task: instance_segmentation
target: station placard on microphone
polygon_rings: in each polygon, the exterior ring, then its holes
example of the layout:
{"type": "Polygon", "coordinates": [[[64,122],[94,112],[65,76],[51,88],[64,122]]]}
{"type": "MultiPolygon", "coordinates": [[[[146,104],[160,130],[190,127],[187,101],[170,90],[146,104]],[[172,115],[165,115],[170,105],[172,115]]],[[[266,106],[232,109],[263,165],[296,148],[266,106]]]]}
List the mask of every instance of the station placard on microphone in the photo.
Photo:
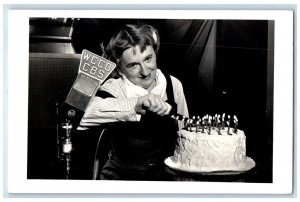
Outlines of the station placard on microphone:
{"type": "Polygon", "coordinates": [[[79,73],[81,72],[86,74],[100,81],[101,84],[110,74],[116,66],[116,64],[108,60],[89,51],[85,49],[82,52],[80,64],[79,73]]]}
{"type": "Polygon", "coordinates": [[[107,78],[112,72],[116,66],[116,64],[96,54],[84,49],[82,53],[77,77],[72,86],[64,103],[60,113],[63,120],[67,119],[70,120],[73,126],[77,126],[83,115],[91,99],[95,94],[100,86],[107,78]]]}

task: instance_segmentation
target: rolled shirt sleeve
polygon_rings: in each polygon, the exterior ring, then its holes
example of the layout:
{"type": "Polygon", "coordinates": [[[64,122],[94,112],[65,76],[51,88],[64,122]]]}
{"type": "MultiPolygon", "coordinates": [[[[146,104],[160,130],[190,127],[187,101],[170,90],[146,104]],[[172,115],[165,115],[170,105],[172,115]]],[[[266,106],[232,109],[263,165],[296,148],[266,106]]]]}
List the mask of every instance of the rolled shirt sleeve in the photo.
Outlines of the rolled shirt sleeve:
{"type": "Polygon", "coordinates": [[[114,122],[119,121],[136,121],[136,113],[134,109],[135,106],[137,101],[137,98],[105,98],[105,99],[98,97],[94,97],[88,107],[81,121],[81,125],[84,126],[93,126],[98,125],[102,123],[114,122]]]}
{"type": "Polygon", "coordinates": [[[95,96],[91,100],[87,108],[78,128],[80,130],[86,129],[91,126],[97,126],[105,123],[121,121],[137,121],[137,114],[135,108],[137,101],[137,97],[130,98],[126,98],[124,91],[124,87],[119,79],[112,79],[107,81],[104,85],[99,88],[102,90],[110,93],[114,97],[103,98],[95,96]]]}

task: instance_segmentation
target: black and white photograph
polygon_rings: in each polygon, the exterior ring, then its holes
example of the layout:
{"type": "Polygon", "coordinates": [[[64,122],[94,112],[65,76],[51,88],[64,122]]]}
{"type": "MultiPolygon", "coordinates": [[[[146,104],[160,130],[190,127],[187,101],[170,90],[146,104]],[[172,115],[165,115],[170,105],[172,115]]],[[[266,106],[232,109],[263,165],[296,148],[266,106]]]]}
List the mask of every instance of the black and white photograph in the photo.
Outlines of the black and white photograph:
{"type": "Polygon", "coordinates": [[[30,32],[28,138],[28,179],[64,179],[143,180],[177,180],[255,182],[272,183],[273,95],[274,20],[228,20],[134,19],[60,18],[29,18],[30,32]],[[107,60],[116,65],[111,75],[101,83],[95,82],[96,88],[92,97],[82,89],[87,85],[93,85],[93,81],[87,81],[90,75],[100,79],[103,71],[109,70],[113,67],[107,60]],[[81,69],[85,76],[76,79],[80,63],[88,62],[81,69]],[[60,109],[68,112],[60,115],[60,109]],[[72,117],[69,110],[77,113],[72,117]],[[39,140],[42,134],[44,144],[39,140]],[[92,83],[83,84],[84,81],[92,83]]]}
{"type": "MultiPolygon", "coordinates": [[[[209,184],[227,184],[235,186],[270,185],[277,183],[275,172],[279,168],[274,166],[279,151],[274,147],[276,139],[274,125],[276,116],[274,111],[275,93],[276,19],[263,17],[229,17],[201,18],[185,17],[175,12],[173,17],[147,15],[106,17],[74,15],[55,15],[47,16],[29,15],[28,24],[23,25],[28,31],[27,40],[28,50],[26,54],[28,64],[26,112],[26,159],[22,159],[26,166],[25,175],[27,181],[35,183],[41,181],[53,183],[57,182],[96,183],[169,183],[176,184],[186,182],[209,184]]],[[[291,134],[286,134],[287,140],[291,140],[291,134]]]]}

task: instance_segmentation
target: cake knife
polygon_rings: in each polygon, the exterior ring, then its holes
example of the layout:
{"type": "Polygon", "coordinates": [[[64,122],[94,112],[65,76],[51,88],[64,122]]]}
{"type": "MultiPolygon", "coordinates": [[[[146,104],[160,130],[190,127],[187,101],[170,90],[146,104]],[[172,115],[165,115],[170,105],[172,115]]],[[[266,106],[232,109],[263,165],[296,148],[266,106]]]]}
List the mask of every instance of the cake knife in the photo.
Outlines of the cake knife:
{"type": "Polygon", "coordinates": [[[189,118],[184,116],[185,115],[177,114],[179,113],[174,113],[172,114],[167,115],[169,116],[169,117],[174,119],[177,120],[181,121],[185,123],[189,123],[189,120],[193,120],[189,118]]]}

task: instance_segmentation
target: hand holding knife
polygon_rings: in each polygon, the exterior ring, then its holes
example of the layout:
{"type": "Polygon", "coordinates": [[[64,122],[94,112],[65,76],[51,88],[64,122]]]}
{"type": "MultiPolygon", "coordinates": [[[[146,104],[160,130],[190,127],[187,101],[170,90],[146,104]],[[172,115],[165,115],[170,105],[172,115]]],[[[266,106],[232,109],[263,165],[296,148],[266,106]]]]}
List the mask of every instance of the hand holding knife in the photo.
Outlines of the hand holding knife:
{"type": "Polygon", "coordinates": [[[138,98],[138,101],[136,107],[136,111],[141,114],[145,114],[146,112],[146,110],[148,110],[161,116],[167,116],[169,117],[185,123],[189,123],[192,119],[189,118],[177,113],[172,112],[172,108],[171,105],[166,102],[162,100],[160,96],[150,93],[150,94],[138,98]]]}

